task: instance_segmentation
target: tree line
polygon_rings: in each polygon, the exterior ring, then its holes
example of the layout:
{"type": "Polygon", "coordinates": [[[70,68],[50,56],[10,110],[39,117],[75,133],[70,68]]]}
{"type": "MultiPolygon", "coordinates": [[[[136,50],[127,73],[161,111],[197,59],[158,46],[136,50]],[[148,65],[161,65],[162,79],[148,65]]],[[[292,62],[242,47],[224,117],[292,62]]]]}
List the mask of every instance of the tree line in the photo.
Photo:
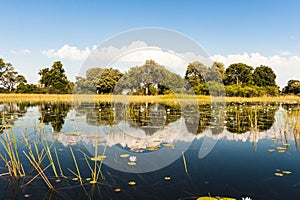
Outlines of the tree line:
{"type": "Polygon", "coordinates": [[[300,80],[289,80],[286,86],[280,91],[276,83],[276,75],[270,67],[262,65],[255,68],[243,63],[235,63],[230,65],[225,69],[224,64],[219,62],[214,62],[212,66],[206,66],[199,62],[194,62],[189,64],[186,69],[184,78],[152,60],[147,60],[144,65],[131,67],[129,70],[123,73],[120,70],[112,68],[91,68],[87,70],[85,77],[76,77],[75,83],[71,82],[67,77],[62,63],[59,61],[54,62],[52,66],[43,68],[37,73],[40,77],[38,84],[28,84],[26,78],[17,72],[11,63],[6,62],[0,57],[0,93],[30,93],[53,94],[88,93],[108,94],[107,93],[142,95],[156,95],[172,93],[192,93],[204,95],[218,95],[250,97],[267,95],[270,96],[276,96],[282,94],[292,94],[296,95],[300,94],[300,80]]]}

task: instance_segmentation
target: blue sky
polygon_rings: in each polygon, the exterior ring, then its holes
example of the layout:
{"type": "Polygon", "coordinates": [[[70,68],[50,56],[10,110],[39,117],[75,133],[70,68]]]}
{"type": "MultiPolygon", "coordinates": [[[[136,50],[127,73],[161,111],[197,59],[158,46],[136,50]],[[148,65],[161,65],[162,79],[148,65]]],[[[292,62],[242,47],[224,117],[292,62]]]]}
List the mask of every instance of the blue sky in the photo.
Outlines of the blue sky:
{"type": "Polygon", "coordinates": [[[76,47],[80,52],[88,48],[92,51],[93,45],[99,45],[108,38],[121,32],[136,28],[147,27],[159,27],[172,29],[184,33],[200,44],[213,59],[218,59],[226,64],[242,59],[252,63],[252,58],[257,60],[252,64],[256,64],[260,61],[267,62],[262,64],[274,64],[274,70],[278,73],[286,73],[285,76],[279,76],[280,85],[284,85],[285,78],[300,78],[297,68],[300,55],[300,5],[299,1],[271,0],[237,1],[230,0],[226,1],[115,1],[45,1],[4,1],[0,1],[1,5],[0,20],[0,57],[12,63],[19,72],[25,75],[30,82],[35,82],[39,79],[38,70],[46,66],[50,67],[54,60],[62,60],[70,79],[73,80],[84,59],[69,59],[62,57],[48,56],[42,53],[53,48],[56,52],[65,45],[76,47]],[[287,61],[288,65],[293,67],[287,70],[282,61],[287,61]],[[277,55],[281,61],[276,63],[277,55]]]}

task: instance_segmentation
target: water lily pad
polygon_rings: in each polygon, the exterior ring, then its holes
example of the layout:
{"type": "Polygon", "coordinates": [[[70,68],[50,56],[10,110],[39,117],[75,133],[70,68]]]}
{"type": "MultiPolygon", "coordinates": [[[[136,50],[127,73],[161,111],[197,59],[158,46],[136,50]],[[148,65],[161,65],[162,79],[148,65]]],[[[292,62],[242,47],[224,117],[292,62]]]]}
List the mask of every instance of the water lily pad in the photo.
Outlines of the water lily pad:
{"type": "Polygon", "coordinates": [[[103,155],[99,155],[101,156],[93,157],[90,159],[93,161],[101,161],[107,158],[107,156],[103,155]]]}
{"type": "Polygon", "coordinates": [[[286,150],[286,147],[277,147],[277,150],[286,150]]]}
{"type": "Polygon", "coordinates": [[[171,180],[171,177],[167,176],[163,178],[168,181],[171,180]]]}
{"type": "Polygon", "coordinates": [[[120,157],[122,158],[126,158],[130,156],[129,154],[121,154],[120,157]]]}
{"type": "Polygon", "coordinates": [[[136,162],[132,161],[130,161],[129,160],[128,165],[133,166],[137,165],[136,164],[136,162]]]}
{"type": "Polygon", "coordinates": [[[137,182],[131,181],[127,183],[132,186],[137,184],[135,183],[137,182]]]}
{"type": "Polygon", "coordinates": [[[288,175],[293,173],[290,171],[285,170],[281,172],[284,174],[287,174],[288,175]]]}
{"type": "Polygon", "coordinates": [[[149,146],[147,149],[150,151],[156,151],[160,148],[157,146],[149,146]]]}
{"type": "Polygon", "coordinates": [[[56,181],[57,183],[62,181],[60,180],[62,179],[55,179],[55,183],[56,181]]]}
{"type": "Polygon", "coordinates": [[[174,145],[169,143],[165,143],[161,145],[165,147],[170,147],[174,145]]]}
{"type": "Polygon", "coordinates": [[[284,175],[281,173],[274,173],[275,176],[282,177],[284,175]]]}

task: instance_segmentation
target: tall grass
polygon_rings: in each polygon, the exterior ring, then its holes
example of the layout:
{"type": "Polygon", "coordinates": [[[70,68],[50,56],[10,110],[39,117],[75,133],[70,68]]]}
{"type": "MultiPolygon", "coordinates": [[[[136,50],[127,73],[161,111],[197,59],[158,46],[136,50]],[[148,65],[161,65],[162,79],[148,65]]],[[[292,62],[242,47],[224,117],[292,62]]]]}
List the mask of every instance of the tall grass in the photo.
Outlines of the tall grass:
{"type": "MultiPolygon", "coordinates": [[[[122,102],[127,102],[128,100],[131,102],[159,102],[182,101],[186,101],[196,99],[200,102],[211,102],[211,96],[199,95],[175,94],[151,96],[133,95],[112,95],[108,94],[104,95],[93,94],[87,95],[89,94],[0,94],[1,102],[18,102],[22,101],[31,102],[69,102],[73,101],[78,102],[87,102],[96,101],[109,102],[113,101],[122,102]]],[[[243,97],[213,97],[214,101],[238,102],[288,102],[292,103],[296,102],[300,102],[300,96],[278,96],[274,97],[268,96],[262,97],[253,97],[249,98],[243,97]]]]}
{"type": "Polygon", "coordinates": [[[11,176],[17,178],[25,176],[25,172],[23,168],[22,164],[20,160],[19,154],[17,141],[16,136],[12,130],[9,130],[9,131],[0,136],[0,142],[5,151],[4,153],[0,153],[0,157],[4,162],[8,170],[8,172],[10,175],[11,176]]]}

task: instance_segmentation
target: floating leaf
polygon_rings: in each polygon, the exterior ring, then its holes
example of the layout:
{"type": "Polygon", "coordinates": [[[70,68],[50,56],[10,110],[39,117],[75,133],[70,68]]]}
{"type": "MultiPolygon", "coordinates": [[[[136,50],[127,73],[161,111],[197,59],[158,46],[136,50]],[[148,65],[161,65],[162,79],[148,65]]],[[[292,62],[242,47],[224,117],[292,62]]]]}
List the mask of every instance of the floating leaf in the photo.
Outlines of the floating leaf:
{"type": "Polygon", "coordinates": [[[276,173],[273,175],[281,177],[284,175],[281,173],[276,173]]]}
{"type": "Polygon", "coordinates": [[[74,181],[76,181],[80,179],[76,177],[71,179],[74,181]]]}
{"type": "Polygon", "coordinates": [[[290,171],[285,171],[287,170],[281,172],[284,174],[287,174],[288,175],[293,173],[290,171]]]}
{"type": "Polygon", "coordinates": [[[160,148],[157,146],[149,146],[147,149],[150,151],[156,151],[160,148]]]}
{"type": "Polygon", "coordinates": [[[56,179],[55,182],[61,182],[61,180],[60,179],[56,179]]]}
{"type": "Polygon", "coordinates": [[[128,165],[133,166],[137,165],[136,164],[136,162],[132,161],[130,161],[129,160],[128,165]]]}
{"type": "Polygon", "coordinates": [[[171,180],[171,177],[167,176],[163,178],[168,181],[171,180]]]}
{"type": "Polygon", "coordinates": [[[96,184],[98,182],[95,180],[93,180],[88,183],[92,184],[96,184]]]}
{"type": "Polygon", "coordinates": [[[92,178],[86,178],[87,182],[88,181],[92,180],[92,178]]]}
{"type": "Polygon", "coordinates": [[[132,181],[128,182],[128,184],[134,186],[132,185],[136,185],[136,182],[132,181]]]}
{"type": "Polygon", "coordinates": [[[223,197],[221,198],[219,199],[221,200],[237,200],[234,198],[223,197]]]}
{"type": "Polygon", "coordinates": [[[197,198],[197,200],[218,200],[216,198],[210,197],[201,197],[197,198]]]}
{"type": "Polygon", "coordinates": [[[130,156],[129,154],[121,154],[120,157],[122,158],[126,158],[130,156]]]}
{"type": "Polygon", "coordinates": [[[274,152],[276,150],[274,149],[268,149],[268,152],[274,152]]]}
{"type": "Polygon", "coordinates": [[[283,144],[286,146],[290,146],[290,144],[288,143],[283,144]]]}
{"type": "Polygon", "coordinates": [[[93,161],[101,161],[107,158],[107,156],[103,155],[99,155],[101,156],[93,157],[90,159],[93,161]]]}
{"type": "Polygon", "coordinates": [[[31,197],[31,194],[25,194],[24,197],[27,198],[31,197]]]}
{"type": "Polygon", "coordinates": [[[282,149],[281,149],[279,150],[278,151],[278,152],[283,153],[286,151],[282,149]]]}
{"type": "Polygon", "coordinates": [[[277,147],[277,150],[286,150],[286,147],[277,147]]]}
{"type": "Polygon", "coordinates": [[[121,192],[121,189],[119,188],[117,188],[113,191],[117,192],[121,192]]]}

